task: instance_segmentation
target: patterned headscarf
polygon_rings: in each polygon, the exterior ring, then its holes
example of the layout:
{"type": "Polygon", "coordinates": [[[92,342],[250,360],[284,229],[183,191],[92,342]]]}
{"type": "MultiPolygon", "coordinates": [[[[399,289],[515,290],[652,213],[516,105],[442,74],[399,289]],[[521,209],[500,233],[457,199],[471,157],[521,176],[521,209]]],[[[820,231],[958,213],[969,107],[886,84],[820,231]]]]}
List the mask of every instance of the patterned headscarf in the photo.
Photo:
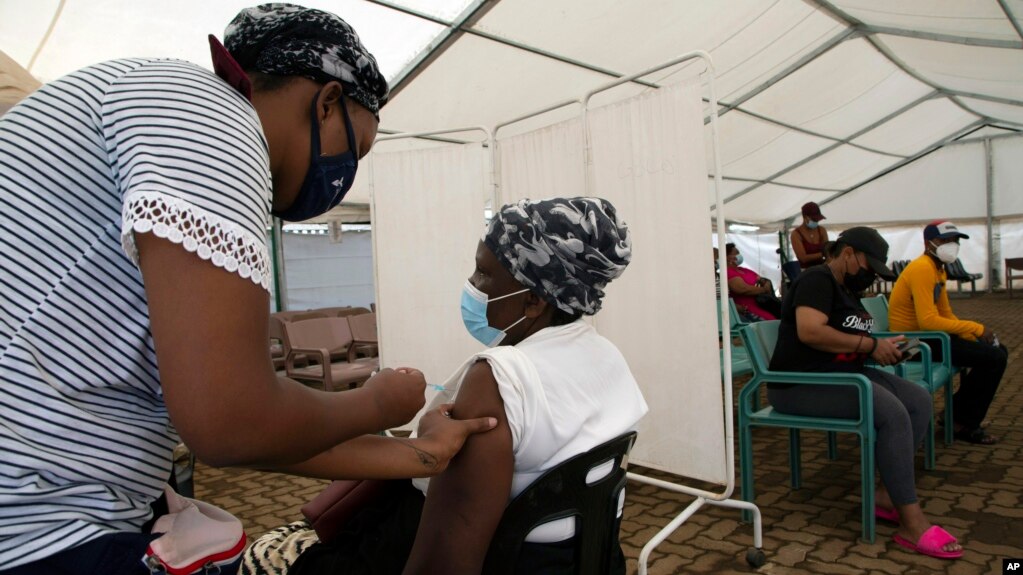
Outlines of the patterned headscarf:
{"type": "Polygon", "coordinates": [[[503,207],[492,219],[482,240],[515,279],[551,304],[568,313],[592,315],[599,311],[606,284],[621,275],[631,259],[631,242],[627,225],[619,220],[613,204],[601,198],[555,198],[536,201],[525,199],[503,207]]]}
{"type": "Polygon", "coordinates": [[[373,55],[368,52],[351,26],[335,14],[286,3],[270,3],[242,10],[226,28],[224,45],[243,69],[267,74],[301,76],[323,83],[337,80],[343,85],[346,95],[376,114],[388,100],[388,87],[373,55]]]}

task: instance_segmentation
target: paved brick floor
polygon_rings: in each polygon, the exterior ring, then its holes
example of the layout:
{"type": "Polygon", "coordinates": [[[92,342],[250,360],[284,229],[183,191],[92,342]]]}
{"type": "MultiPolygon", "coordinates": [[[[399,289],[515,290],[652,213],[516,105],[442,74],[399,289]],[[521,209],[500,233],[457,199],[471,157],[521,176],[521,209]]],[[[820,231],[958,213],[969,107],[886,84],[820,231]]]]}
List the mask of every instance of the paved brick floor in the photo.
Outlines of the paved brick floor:
{"type": "MultiPolygon", "coordinates": [[[[985,447],[956,442],[951,448],[939,443],[935,471],[923,471],[922,456],[917,459],[917,488],[927,514],[960,538],[967,551],[959,561],[943,561],[910,553],[890,541],[895,527],[879,523],[876,544],[859,541],[859,455],[855,436],[840,437],[838,461],[828,461],[823,450],[823,434],[804,432],[803,487],[795,492],[788,486],[787,433],[783,430],[756,430],[754,436],[756,468],[757,502],[764,515],[764,547],[768,563],[757,571],[766,574],[835,574],[876,573],[908,575],[938,573],[953,575],[1001,573],[1002,558],[1023,558],[1023,432],[1017,422],[1023,410],[1023,299],[996,294],[952,301],[957,314],[990,325],[1010,351],[1010,365],[989,415],[992,431],[1003,439],[996,447],[985,447]]],[[[326,482],[254,471],[214,469],[199,465],[196,471],[196,493],[241,517],[250,536],[299,517],[299,507],[321,489],[326,482]]],[[[752,544],[752,525],[741,523],[738,511],[705,506],[650,554],[649,574],[660,575],[683,573],[753,573],[745,562],[745,552],[752,544]]],[[[637,572],[637,557],[648,540],[694,499],[661,489],[632,482],[629,488],[621,536],[632,574],[637,572]]],[[[631,470],[671,481],[693,482],[635,467],[631,470]]],[[[936,398],[936,408],[943,406],[941,393],[936,398]]]]}

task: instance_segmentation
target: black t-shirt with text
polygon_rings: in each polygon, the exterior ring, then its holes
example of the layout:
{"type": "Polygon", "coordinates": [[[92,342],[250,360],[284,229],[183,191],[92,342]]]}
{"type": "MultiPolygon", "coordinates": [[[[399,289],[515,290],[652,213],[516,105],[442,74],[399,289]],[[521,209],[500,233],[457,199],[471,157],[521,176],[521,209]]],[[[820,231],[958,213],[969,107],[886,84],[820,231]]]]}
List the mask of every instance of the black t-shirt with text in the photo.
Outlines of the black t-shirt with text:
{"type": "Polygon", "coordinates": [[[858,297],[839,284],[827,265],[818,265],[803,271],[792,284],[783,302],[777,345],[769,369],[780,371],[859,371],[867,358],[866,353],[838,353],[823,351],[810,347],[799,340],[796,323],[796,309],[801,306],[807,306],[817,310],[828,316],[828,326],[846,333],[869,336],[873,328],[874,320],[861,304],[858,297]]]}

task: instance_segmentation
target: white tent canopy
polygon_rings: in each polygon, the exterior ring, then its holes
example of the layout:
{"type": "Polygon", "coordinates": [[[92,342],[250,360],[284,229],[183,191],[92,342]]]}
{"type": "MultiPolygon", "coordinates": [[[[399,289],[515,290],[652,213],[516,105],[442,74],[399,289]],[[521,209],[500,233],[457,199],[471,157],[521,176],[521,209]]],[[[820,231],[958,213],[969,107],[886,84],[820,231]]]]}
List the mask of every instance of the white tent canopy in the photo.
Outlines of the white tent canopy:
{"type": "MultiPolygon", "coordinates": [[[[727,2],[700,0],[335,0],[304,3],[340,14],[355,26],[391,81],[394,96],[382,113],[382,133],[415,132],[457,127],[494,126],[694,49],[708,50],[716,64],[727,219],[778,230],[798,216],[800,204],[812,200],[823,204],[830,223],[919,222],[935,218],[1007,219],[1023,215],[1020,132],[1023,126],[1023,0],[750,0],[727,2]]],[[[108,58],[145,55],[176,56],[209,66],[205,34],[220,33],[236,12],[253,0],[146,2],[126,0],[4,0],[0,5],[0,48],[42,80],[50,80],[81,66],[108,58]]],[[[674,67],[602,94],[605,102],[676,82],[693,73],[674,67]]],[[[578,111],[567,107],[509,129],[524,131],[574,115],[578,111]]],[[[352,204],[369,203],[364,180],[350,196],[352,204]]],[[[549,195],[551,191],[521,190],[516,195],[549,195]]]]}

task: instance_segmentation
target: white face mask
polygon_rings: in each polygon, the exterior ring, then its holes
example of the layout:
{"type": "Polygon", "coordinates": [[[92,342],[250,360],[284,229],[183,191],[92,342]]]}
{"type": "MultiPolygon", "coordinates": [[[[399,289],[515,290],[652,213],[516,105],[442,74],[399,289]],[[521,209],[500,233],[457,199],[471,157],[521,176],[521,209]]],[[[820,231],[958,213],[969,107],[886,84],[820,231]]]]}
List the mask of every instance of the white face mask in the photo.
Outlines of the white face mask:
{"type": "Polygon", "coordinates": [[[960,248],[959,243],[951,242],[934,247],[935,254],[939,260],[946,264],[952,263],[958,258],[959,248],[960,248]]]}

